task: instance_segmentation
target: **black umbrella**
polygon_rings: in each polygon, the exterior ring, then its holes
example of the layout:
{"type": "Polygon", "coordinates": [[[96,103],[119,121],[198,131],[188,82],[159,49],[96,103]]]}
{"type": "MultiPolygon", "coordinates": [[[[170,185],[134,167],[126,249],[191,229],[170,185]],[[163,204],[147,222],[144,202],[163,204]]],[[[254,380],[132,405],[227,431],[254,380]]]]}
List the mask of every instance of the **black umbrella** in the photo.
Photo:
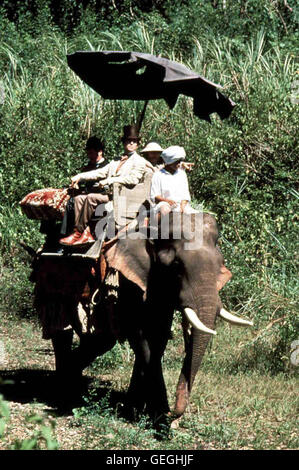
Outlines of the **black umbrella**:
{"type": "Polygon", "coordinates": [[[194,98],[194,114],[201,119],[211,122],[210,115],[215,112],[223,119],[229,116],[235,105],[233,101],[220,93],[217,89],[222,87],[210,81],[178,63],[164,58],[144,53],[121,51],[102,51],[98,52],[88,51],[80,51],[67,56],[68,65],[80,78],[104,98],[111,99],[145,100],[158,99],[164,99],[171,110],[175,105],[179,95],[183,94],[194,98]]]}

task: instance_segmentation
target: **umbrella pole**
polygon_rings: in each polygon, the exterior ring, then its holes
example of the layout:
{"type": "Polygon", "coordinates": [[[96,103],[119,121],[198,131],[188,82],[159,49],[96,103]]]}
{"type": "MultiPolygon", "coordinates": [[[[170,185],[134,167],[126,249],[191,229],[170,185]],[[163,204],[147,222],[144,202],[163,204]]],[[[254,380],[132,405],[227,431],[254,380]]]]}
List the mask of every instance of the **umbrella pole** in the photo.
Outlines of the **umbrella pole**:
{"type": "Polygon", "coordinates": [[[143,122],[146,110],[149,100],[146,100],[144,104],[143,108],[137,120],[136,126],[137,125],[138,132],[140,132],[142,126],[142,122],[143,122]]]}

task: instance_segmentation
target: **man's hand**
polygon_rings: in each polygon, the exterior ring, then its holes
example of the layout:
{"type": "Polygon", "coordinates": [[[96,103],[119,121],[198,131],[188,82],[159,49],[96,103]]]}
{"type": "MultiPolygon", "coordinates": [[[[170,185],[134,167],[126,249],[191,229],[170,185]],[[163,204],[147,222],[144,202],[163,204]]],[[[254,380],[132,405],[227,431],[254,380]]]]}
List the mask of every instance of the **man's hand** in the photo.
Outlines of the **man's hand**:
{"type": "Polygon", "coordinates": [[[182,202],[181,200],[180,207],[180,212],[183,213],[188,202],[189,201],[184,200],[182,202]]]}
{"type": "Polygon", "coordinates": [[[194,163],[188,162],[181,162],[181,168],[187,171],[191,171],[193,169],[194,163]]]}
{"type": "Polygon", "coordinates": [[[174,207],[178,204],[175,201],[167,198],[163,198],[162,196],[155,196],[155,201],[157,204],[161,202],[167,202],[172,208],[172,206],[174,207]]]}
{"type": "Polygon", "coordinates": [[[75,175],[75,176],[71,178],[71,182],[70,187],[72,188],[79,189],[78,182],[79,184],[80,179],[79,175],[75,175]]]}
{"type": "Polygon", "coordinates": [[[166,202],[172,207],[173,207],[177,206],[177,202],[176,202],[173,200],[169,199],[165,199],[165,203],[166,202]]]}

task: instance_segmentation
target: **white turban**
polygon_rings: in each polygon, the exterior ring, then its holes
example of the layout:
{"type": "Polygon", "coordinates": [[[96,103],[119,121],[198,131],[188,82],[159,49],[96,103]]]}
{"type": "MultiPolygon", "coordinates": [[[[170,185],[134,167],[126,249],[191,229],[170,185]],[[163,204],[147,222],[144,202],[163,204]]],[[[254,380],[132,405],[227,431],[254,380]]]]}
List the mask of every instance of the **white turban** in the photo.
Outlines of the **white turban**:
{"type": "Polygon", "coordinates": [[[186,155],[184,148],[179,146],[171,146],[167,148],[161,153],[161,156],[166,166],[167,165],[171,164],[179,160],[181,160],[185,159],[186,155]]]}

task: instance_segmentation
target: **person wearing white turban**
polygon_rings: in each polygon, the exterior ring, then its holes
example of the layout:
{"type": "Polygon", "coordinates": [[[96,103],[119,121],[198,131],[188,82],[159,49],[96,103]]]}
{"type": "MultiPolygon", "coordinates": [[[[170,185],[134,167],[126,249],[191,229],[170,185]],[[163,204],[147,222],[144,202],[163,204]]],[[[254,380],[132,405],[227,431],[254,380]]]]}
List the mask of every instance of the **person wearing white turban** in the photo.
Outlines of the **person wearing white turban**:
{"type": "Polygon", "coordinates": [[[151,187],[151,200],[156,204],[155,208],[155,212],[165,215],[171,211],[189,213],[196,212],[190,205],[190,200],[191,200],[186,172],[182,169],[180,167],[181,162],[185,159],[186,155],[184,148],[179,146],[172,146],[167,148],[161,153],[161,157],[165,163],[165,167],[153,175],[151,187]]]}

